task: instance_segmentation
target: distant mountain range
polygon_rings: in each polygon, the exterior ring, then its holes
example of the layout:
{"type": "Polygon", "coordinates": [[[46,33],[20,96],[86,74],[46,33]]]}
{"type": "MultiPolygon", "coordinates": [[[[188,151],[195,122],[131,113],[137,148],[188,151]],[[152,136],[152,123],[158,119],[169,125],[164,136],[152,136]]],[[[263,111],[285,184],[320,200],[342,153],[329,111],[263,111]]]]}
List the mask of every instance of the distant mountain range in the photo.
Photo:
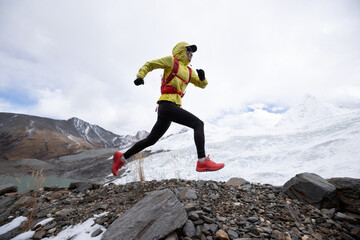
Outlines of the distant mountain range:
{"type": "Polygon", "coordinates": [[[90,124],[78,118],[73,118],[66,120],[56,120],[48,118],[12,113],[0,113],[0,160],[14,160],[30,158],[34,158],[42,160],[68,155],[75,154],[91,149],[110,148],[123,148],[131,145],[135,142],[147,136],[148,133],[144,131],[139,132],[134,136],[124,136],[115,134],[96,125],[90,124]]]}

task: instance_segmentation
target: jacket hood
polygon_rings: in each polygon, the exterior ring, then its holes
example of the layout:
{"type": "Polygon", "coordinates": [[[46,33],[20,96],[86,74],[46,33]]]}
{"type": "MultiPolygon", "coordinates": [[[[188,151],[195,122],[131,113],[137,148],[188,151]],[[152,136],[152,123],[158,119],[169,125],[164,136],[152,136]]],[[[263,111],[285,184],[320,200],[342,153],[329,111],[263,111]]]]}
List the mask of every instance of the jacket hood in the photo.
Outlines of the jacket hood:
{"type": "Polygon", "coordinates": [[[175,57],[181,62],[185,65],[188,65],[190,63],[187,57],[186,52],[186,46],[190,45],[189,44],[185,42],[181,42],[177,44],[176,44],[172,51],[173,56],[175,57]]]}

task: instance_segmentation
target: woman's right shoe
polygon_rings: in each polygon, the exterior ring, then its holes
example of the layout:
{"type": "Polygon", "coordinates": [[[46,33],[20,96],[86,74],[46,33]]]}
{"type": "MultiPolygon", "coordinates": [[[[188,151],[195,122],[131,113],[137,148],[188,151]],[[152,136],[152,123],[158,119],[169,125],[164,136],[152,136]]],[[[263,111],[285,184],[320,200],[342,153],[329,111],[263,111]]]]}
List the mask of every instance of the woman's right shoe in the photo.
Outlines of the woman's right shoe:
{"type": "Polygon", "coordinates": [[[215,171],[222,169],[224,167],[224,163],[216,163],[210,160],[210,156],[206,157],[204,162],[202,162],[198,161],[197,164],[196,171],[200,172],[215,171]]]}
{"type": "Polygon", "coordinates": [[[125,165],[125,164],[121,159],[121,158],[123,155],[124,154],[118,151],[117,150],[114,154],[113,158],[112,171],[113,175],[116,176],[118,175],[118,171],[121,167],[125,165]]]}

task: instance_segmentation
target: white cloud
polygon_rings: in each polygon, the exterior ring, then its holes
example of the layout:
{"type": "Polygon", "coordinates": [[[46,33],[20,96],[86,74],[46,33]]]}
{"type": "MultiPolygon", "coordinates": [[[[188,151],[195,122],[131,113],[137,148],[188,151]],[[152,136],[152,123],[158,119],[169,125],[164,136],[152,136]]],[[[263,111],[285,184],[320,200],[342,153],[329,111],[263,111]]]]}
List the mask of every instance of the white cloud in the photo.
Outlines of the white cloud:
{"type": "Polygon", "coordinates": [[[189,86],[184,101],[184,107],[204,120],[225,119],[224,111],[242,115],[249,105],[260,104],[275,107],[286,108],[298,102],[307,91],[326,101],[344,103],[351,106],[359,106],[360,49],[360,9],[358,1],[237,1],[233,0],[217,1],[132,1],[128,2],[118,1],[24,1],[20,3],[8,0],[0,3],[0,93],[16,88],[31,99],[36,98],[29,106],[18,106],[9,99],[4,99],[5,104],[0,105],[0,111],[12,111],[21,110],[25,113],[62,118],[69,118],[75,116],[120,134],[126,132],[131,133],[141,129],[150,130],[157,116],[154,111],[159,94],[161,70],[155,70],[146,77],[144,86],[136,87],[132,83],[138,70],[146,61],[170,55],[172,48],[177,42],[183,41],[198,44],[198,52],[193,56],[192,68],[204,68],[209,86],[203,90],[189,86]]]}

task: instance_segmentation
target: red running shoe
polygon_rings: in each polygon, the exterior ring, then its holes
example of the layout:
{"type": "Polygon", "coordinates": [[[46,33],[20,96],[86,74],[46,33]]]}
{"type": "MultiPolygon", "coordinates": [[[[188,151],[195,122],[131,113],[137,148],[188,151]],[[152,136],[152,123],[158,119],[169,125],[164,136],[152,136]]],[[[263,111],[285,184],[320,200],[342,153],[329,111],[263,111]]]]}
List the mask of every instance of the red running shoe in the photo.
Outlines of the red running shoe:
{"type": "Polygon", "coordinates": [[[216,163],[210,160],[210,156],[206,157],[204,162],[203,163],[199,161],[197,163],[196,171],[201,172],[212,171],[216,171],[222,169],[224,167],[224,163],[216,163]]]}
{"type": "Polygon", "coordinates": [[[121,158],[123,155],[124,154],[118,151],[117,150],[114,154],[113,158],[112,171],[113,175],[117,176],[118,174],[118,170],[123,166],[125,166],[125,164],[122,160],[121,162],[121,158]]]}

